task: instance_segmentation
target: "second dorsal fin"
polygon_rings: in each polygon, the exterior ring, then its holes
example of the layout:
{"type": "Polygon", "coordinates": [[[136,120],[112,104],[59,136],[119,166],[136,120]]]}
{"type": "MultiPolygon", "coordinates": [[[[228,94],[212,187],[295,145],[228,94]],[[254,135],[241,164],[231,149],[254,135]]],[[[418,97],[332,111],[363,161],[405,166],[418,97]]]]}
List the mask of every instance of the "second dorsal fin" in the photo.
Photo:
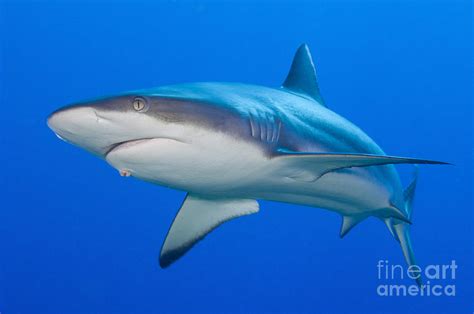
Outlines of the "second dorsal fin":
{"type": "Polygon", "coordinates": [[[302,44],[298,49],[295,55],[289,72],[287,77],[282,85],[282,87],[291,91],[308,96],[316,100],[319,104],[324,105],[324,103],[319,91],[314,64],[308,47],[306,44],[302,44]]]}

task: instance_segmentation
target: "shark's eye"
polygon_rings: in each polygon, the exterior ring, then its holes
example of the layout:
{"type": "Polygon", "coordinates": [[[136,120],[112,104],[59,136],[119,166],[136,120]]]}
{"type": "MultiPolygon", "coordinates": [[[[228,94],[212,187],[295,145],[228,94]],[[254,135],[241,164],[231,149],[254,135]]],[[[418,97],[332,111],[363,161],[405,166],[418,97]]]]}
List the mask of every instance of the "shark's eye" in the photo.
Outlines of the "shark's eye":
{"type": "Polygon", "coordinates": [[[135,97],[137,98],[134,98],[132,103],[133,105],[134,110],[138,111],[139,112],[143,112],[147,110],[148,109],[146,100],[144,98],[140,97],[135,97]]]}

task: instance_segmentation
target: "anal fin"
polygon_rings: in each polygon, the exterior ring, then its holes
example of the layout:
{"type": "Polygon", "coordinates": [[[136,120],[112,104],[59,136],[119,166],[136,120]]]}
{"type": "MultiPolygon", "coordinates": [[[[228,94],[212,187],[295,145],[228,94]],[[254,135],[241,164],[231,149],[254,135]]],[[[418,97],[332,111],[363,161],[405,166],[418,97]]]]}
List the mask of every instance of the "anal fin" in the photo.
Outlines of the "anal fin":
{"type": "Polygon", "coordinates": [[[343,220],[342,221],[340,232],[340,237],[342,238],[355,226],[365,218],[366,217],[354,216],[342,216],[343,220]]]}

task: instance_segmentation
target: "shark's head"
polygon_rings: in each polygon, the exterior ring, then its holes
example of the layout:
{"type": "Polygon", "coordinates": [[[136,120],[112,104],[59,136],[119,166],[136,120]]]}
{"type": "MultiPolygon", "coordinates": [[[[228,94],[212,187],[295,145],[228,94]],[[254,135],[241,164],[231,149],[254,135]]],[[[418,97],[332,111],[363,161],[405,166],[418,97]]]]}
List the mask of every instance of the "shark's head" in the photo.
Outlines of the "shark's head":
{"type": "Polygon", "coordinates": [[[104,159],[122,174],[126,176],[131,175],[145,179],[152,180],[145,175],[150,172],[146,165],[160,168],[161,176],[165,176],[167,170],[175,172],[173,167],[164,169],[176,161],[176,156],[182,156],[176,150],[184,147],[206,145],[201,143],[203,138],[208,139],[210,135],[220,136],[224,131],[233,134],[249,132],[248,125],[234,112],[211,101],[195,98],[192,94],[175,96],[170,93],[143,90],[79,103],[64,107],[52,113],[49,117],[47,123],[58,137],[68,143],[78,146],[95,155],[104,159]]]}
{"type": "Polygon", "coordinates": [[[182,137],[189,136],[182,126],[191,121],[198,120],[195,113],[191,118],[192,113],[196,111],[196,106],[200,106],[200,112],[207,111],[203,105],[194,102],[174,99],[167,97],[152,95],[145,93],[129,93],[121,95],[83,102],[64,107],[52,113],[47,120],[48,125],[62,140],[80,147],[104,159],[108,153],[119,145],[129,142],[143,139],[168,138],[179,140],[186,140],[182,137]]]}
{"type": "Polygon", "coordinates": [[[80,147],[100,157],[105,158],[109,152],[118,146],[137,140],[163,138],[186,142],[196,136],[195,132],[196,126],[206,128],[231,130],[236,128],[240,121],[237,116],[228,110],[208,102],[200,101],[190,97],[170,95],[162,92],[158,93],[154,90],[142,90],[78,103],[64,107],[52,113],[47,120],[48,125],[58,137],[67,142],[80,147]]]}

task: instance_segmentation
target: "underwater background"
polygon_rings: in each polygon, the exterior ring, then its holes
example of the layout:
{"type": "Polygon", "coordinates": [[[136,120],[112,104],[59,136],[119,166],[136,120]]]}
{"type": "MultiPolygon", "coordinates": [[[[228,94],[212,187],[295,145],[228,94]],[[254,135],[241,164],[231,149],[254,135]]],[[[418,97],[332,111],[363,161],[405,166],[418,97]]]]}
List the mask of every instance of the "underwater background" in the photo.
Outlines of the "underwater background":
{"type": "MultiPolygon", "coordinates": [[[[236,1],[0,1],[0,137],[1,141],[0,270],[0,313],[473,313],[473,192],[472,3],[466,1],[236,1]],[[46,126],[46,118],[54,110],[66,104],[88,98],[154,86],[193,81],[236,81],[278,87],[286,76],[295,50],[303,41],[309,45],[316,65],[321,92],[328,106],[366,131],[388,154],[447,161],[455,166],[421,166],[411,231],[415,252],[420,265],[449,264],[454,260],[458,266],[456,278],[443,283],[455,284],[456,296],[378,296],[377,261],[405,265],[399,245],[380,221],[370,218],[360,224],[343,240],[339,239],[340,215],[320,209],[262,201],[260,213],[223,224],[168,270],[160,269],[157,260],[161,244],[185,194],[130,178],[125,179],[103,161],[58,139],[46,126]]],[[[412,172],[412,166],[399,166],[401,177],[407,185],[412,172]]],[[[390,283],[412,285],[412,280],[405,278],[390,283]]]]}

